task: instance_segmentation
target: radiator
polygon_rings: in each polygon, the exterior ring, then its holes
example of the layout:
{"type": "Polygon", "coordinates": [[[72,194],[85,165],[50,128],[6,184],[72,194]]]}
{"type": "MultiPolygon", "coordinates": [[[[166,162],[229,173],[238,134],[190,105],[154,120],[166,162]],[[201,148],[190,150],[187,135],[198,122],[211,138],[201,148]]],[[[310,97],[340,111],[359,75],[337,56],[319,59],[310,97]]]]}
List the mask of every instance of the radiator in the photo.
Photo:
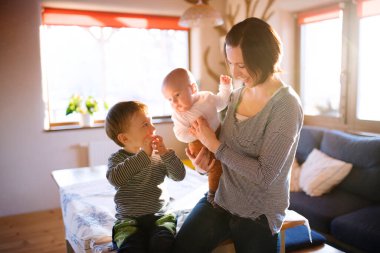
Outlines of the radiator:
{"type": "Polygon", "coordinates": [[[92,141],[88,143],[88,160],[90,168],[92,166],[103,165],[107,164],[108,159],[110,155],[120,149],[120,147],[110,140],[104,140],[100,141],[92,141]]]}

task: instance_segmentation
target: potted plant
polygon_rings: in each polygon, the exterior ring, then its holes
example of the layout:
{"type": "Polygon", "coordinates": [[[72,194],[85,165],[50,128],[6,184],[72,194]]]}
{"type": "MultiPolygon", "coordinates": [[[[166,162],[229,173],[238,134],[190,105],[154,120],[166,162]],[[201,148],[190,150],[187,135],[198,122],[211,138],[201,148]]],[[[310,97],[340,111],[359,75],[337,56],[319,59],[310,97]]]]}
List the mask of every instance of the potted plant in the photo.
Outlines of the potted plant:
{"type": "MultiPolygon", "coordinates": [[[[71,96],[68,106],[66,110],[66,115],[68,115],[72,113],[79,113],[81,116],[80,121],[80,125],[83,126],[93,126],[94,123],[93,114],[99,110],[97,101],[94,97],[90,96],[88,96],[85,100],[79,95],[76,94],[71,96]]],[[[106,110],[107,108],[107,104],[105,103],[104,105],[106,110]]]]}

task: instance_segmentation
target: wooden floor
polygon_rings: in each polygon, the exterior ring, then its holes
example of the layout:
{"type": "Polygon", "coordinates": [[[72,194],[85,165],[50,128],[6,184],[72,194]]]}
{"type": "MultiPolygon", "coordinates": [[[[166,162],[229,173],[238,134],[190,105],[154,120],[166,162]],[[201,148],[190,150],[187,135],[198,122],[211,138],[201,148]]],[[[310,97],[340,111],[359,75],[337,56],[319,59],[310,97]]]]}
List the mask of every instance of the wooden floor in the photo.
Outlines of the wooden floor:
{"type": "Polygon", "coordinates": [[[66,252],[66,246],[65,241],[64,228],[62,220],[61,209],[51,210],[14,216],[2,217],[0,219],[0,252],[9,253],[7,252],[16,253],[62,253],[66,252]]]}
{"type": "MultiPolygon", "coordinates": [[[[54,209],[45,211],[20,215],[4,217],[0,217],[0,252],[9,253],[7,252],[18,253],[66,253],[66,247],[61,211],[60,209],[54,209]]],[[[307,253],[311,252],[326,253],[335,253],[342,252],[327,245],[315,248],[298,251],[296,253],[307,253]]]]}

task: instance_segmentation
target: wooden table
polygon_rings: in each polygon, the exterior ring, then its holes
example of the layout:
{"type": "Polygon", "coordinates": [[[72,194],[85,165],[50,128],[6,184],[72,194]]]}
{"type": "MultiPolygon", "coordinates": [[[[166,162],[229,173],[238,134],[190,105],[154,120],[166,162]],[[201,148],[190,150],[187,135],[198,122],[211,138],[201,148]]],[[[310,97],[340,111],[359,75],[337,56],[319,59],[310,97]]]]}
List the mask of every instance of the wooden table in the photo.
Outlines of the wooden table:
{"type": "Polygon", "coordinates": [[[99,166],[89,167],[73,168],[69,169],[55,170],[51,173],[54,180],[59,188],[79,183],[87,182],[105,178],[106,173],[107,169],[106,165],[103,165],[99,166]]]}
{"type": "MultiPolygon", "coordinates": [[[[105,178],[107,168],[104,164],[103,166],[86,167],[57,170],[52,171],[51,175],[54,180],[59,188],[72,185],[79,183],[88,182],[105,178]]],[[[73,249],[68,240],[66,240],[66,247],[67,253],[75,253],[73,249]]]]}

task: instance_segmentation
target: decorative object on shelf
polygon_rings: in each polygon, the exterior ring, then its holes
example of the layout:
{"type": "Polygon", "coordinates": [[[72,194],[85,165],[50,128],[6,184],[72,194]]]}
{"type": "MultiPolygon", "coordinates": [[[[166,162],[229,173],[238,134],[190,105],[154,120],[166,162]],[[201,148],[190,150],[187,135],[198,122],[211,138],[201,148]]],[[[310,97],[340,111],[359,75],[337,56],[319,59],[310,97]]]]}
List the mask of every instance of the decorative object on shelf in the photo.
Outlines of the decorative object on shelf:
{"type": "MultiPolygon", "coordinates": [[[[277,0],[244,0],[243,5],[243,15],[245,18],[252,17],[257,17],[266,21],[274,15],[273,6],[277,0]]],[[[213,27],[217,30],[224,45],[224,38],[227,33],[231,27],[239,21],[238,17],[241,11],[240,9],[241,5],[237,1],[227,0],[227,9],[225,15],[225,20],[224,25],[213,27]]],[[[209,55],[211,50],[211,46],[207,46],[203,55],[203,60],[208,74],[217,82],[219,82],[219,73],[216,71],[214,71],[208,61],[209,55]]],[[[184,0],[187,2],[193,3],[198,0],[184,0]]],[[[220,65],[225,66],[224,60],[220,62],[220,65]]]]}
{"type": "Polygon", "coordinates": [[[186,0],[186,1],[194,4],[193,6],[186,10],[180,18],[179,25],[183,27],[190,27],[211,26],[221,26],[224,22],[221,13],[220,13],[212,7],[208,5],[208,0],[186,0]]]}
{"type": "MultiPolygon", "coordinates": [[[[75,94],[70,97],[68,106],[66,110],[66,115],[68,115],[72,113],[79,113],[81,117],[78,123],[82,126],[86,126],[86,127],[94,125],[94,121],[93,114],[99,110],[98,104],[97,100],[93,97],[89,96],[84,100],[82,96],[75,94]]],[[[104,103],[104,107],[107,111],[108,107],[108,106],[106,102],[104,103]]]]}

